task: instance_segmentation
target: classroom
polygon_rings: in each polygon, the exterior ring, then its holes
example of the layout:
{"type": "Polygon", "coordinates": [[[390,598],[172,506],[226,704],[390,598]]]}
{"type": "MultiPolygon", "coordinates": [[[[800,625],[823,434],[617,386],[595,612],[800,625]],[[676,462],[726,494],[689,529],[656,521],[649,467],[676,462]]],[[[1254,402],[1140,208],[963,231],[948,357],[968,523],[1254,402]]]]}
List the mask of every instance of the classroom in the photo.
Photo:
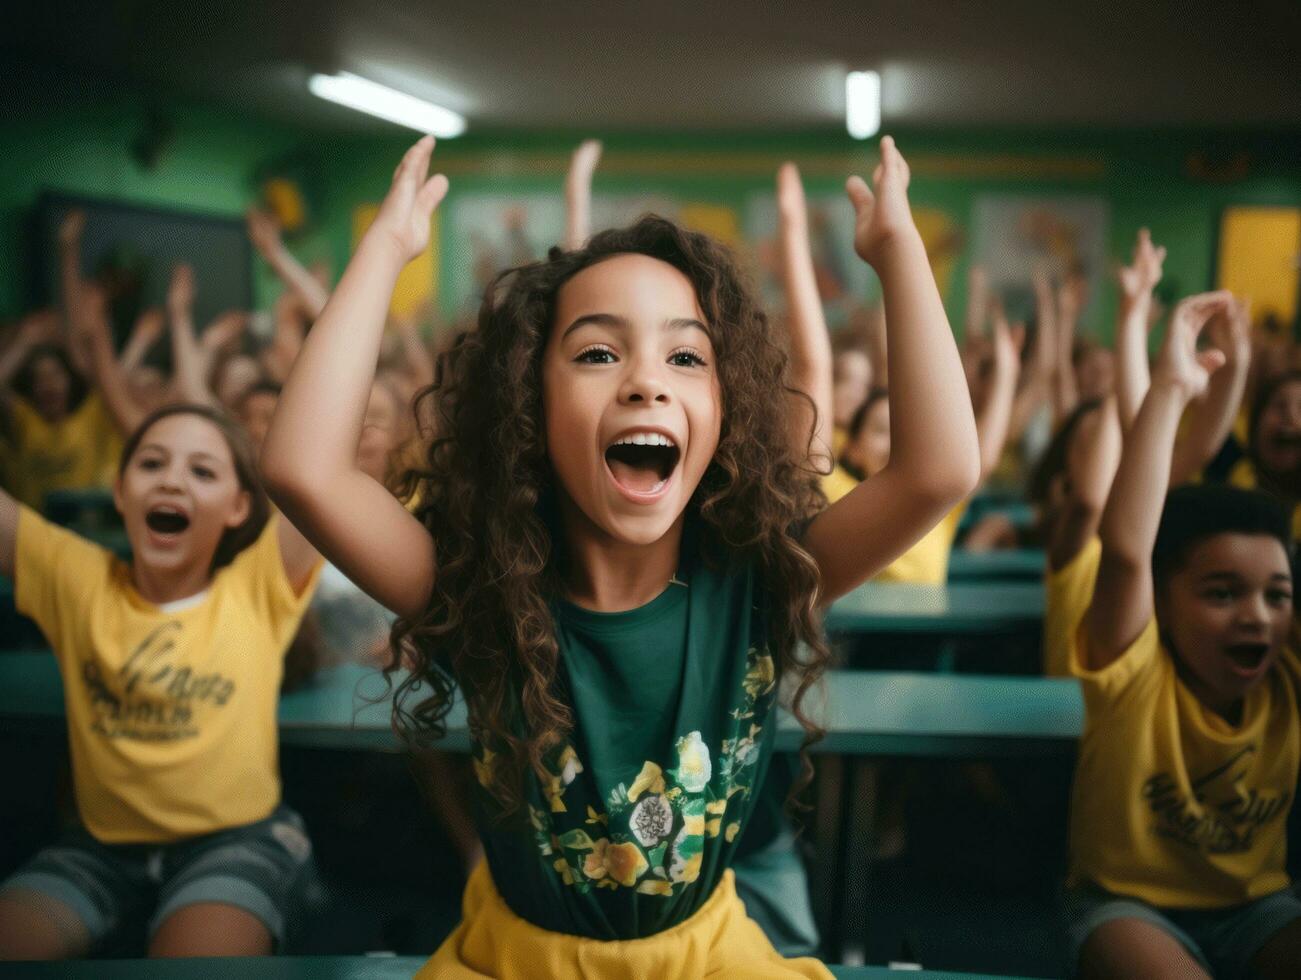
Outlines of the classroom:
{"type": "Polygon", "coordinates": [[[0,736],[0,977],[256,980],[444,978],[1265,978],[1301,978],[1301,625],[1293,593],[1301,515],[1301,72],[1301,12],[1273,1],[1238,6],[894,3],[424,4],[412,0],[214,7],[53,2],[10,15],[0,73],[0,736]]]}

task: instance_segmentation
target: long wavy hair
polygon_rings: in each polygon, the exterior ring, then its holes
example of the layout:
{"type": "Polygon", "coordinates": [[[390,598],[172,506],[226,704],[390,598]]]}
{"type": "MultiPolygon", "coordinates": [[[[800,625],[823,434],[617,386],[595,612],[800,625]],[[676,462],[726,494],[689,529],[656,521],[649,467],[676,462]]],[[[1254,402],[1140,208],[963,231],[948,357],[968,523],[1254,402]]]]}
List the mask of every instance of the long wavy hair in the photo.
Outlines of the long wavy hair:
{"type": "Polygon", "coordinates": [[[704,561],[724,567],[753,564],[767,600],[768,641],[792,711],[804,729],[803,770],[792,798],[813,776],[806,748],[825,733],[803,710],[804,697],[825,670],[830,657],[815,610],[819,584],[817,564],[796,538],[804,524],[826,504],[810,459],[812,429],[804,453],[792,446],[789,398],[773,397],[774,392],[797,393],[786,384],[787,355],[728,248],[657,216],[645,216],[630,226],[596,234],[585,247],[502,272],[487,286],[476,329],[462,334],[438,358],[434,383],[417,396],[414,412],[424,451],[420,467],[407,471],[399,489],[435,539],[435,584],[424,612],[393,627],[390,678],[399,666],[410,668],[395,692],[393,722],[398,733],[419,747],[443,735],[456,684],[466,704],[471,735],[495,753],[487,788],[504,816],[519,809],[527,768],[543,776],[543,758],[572,730],[573,716],[560,688],[560,655],[550,603],[560,595],[559,569],[564,557],[555,479],[546,449],[541,361],[562,286],[579,271],[617,254],[636,253],[660,259],[681,271],[691,282],[711,332],[723,403],[720,444],[687,508],[704,561]]]}

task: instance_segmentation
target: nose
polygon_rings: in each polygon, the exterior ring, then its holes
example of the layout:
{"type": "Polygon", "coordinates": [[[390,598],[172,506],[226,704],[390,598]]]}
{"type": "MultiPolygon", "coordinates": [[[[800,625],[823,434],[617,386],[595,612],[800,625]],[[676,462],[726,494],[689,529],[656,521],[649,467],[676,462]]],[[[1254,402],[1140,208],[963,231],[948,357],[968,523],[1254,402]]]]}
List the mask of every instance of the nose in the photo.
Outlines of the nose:
{"type": "Polygon", "coordinates": [[[1237,624],[1240,628],[1252,632],[1262,632],[1268,629],[1270,621],[1270,610],[1265,596],[1262,591],[1253,591],[1244,596],[1237,606],[1237,624]]]}
{"type": "Polygon", "coordinates": [[[670,400],[670,392],[654,358],[638,356],[632,359],[628,370],[620,386],[618,397],[621,404],[648,403],[668,404],[670,400]]]}

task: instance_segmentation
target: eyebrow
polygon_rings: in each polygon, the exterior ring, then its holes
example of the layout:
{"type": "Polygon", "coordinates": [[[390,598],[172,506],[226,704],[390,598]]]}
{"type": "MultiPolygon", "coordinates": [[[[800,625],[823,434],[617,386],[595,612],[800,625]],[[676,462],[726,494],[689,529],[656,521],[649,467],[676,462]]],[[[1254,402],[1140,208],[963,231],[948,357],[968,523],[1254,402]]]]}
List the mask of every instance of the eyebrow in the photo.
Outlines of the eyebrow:
{"type": "MultiPolygon", "coordinates": [[[[615,314],[605,313],[596,313],[578,317],[565,329],[562,340],[575,330],[586,325],[595,325],[624,330],[630,329],[632,323],[626,318],[615,314]]],[[[709,337],[709,331],[705,324],[696,318],[679,318],[666,319],[661,326],[666,331],[674,331],[688,329],[699,329],[709,337]]]]}
{"type": "MultiPolygon", "coordinates": [[[[170,455],[171,451],[168,447],[154,443],[149,443],[141,446],[136,452],[143,452],[149,450],[155,451],[170,455]]],[[[188,454],[188,458],[193,459],[197,459],[201,458],[216,462],[220,462],[220,458],[212,454],[205,451],[198,451],[188,454]]]]}

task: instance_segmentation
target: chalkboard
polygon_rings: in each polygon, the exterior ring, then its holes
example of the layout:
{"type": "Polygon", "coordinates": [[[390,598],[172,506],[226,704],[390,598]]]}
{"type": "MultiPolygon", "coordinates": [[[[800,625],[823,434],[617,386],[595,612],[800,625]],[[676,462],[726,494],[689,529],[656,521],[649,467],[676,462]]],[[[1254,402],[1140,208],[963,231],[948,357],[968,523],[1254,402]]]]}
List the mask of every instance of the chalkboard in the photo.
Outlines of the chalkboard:
{"type": "Polygon", "coordinates": [[[196,281],[195,323],[200,329],[216,315],[231,308],[250,310],[252,302],[252,251],[241,219],[92,198],[48,193],[39,197],[32,224],[38,299],[50,305],[58,299],[59,268],[57,231],[67,210],[78,207],[87,213],[81,256],[82,274],[90,278],[110,267],[125,285],[113,309],[114,329],[121,340],[141,308],[163,305],[171,270],[180,261],[193,265],[196,281]]]}

